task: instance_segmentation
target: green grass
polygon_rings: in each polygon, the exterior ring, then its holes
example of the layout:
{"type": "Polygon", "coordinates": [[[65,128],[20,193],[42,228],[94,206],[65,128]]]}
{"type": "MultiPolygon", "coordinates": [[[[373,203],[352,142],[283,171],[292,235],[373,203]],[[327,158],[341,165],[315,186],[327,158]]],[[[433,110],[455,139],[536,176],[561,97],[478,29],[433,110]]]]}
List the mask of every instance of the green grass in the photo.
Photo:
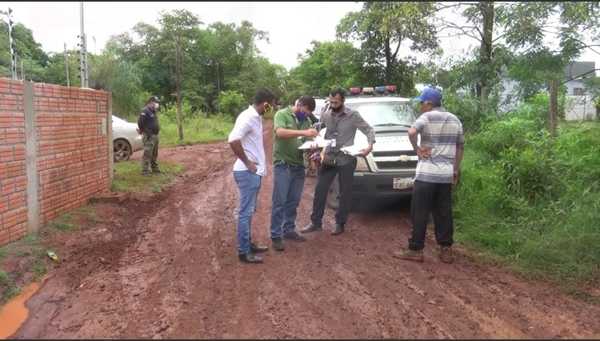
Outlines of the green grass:
{"type": "MultiPolygon", "coordinates": [[[[0,268],[0,304],[3,304],[20,292],[20,288],[17,282],[20,281],[25,273],[33,273],[32,281],[36,281],[42,278],[47,273],[46,249],[41,240],[40,236],[35,233],[30,233],[23,238],[6,246],[2,247],[2,258],[13,256],[20,258],[19,262],[21,266],[10,273],[0,268]]],[[[29,283],[22,283],[25,285],[29,283]]]]}
{"type": "Polygon", "coordinates": [[[162,174],[152,175],[147,177],[141,175],[140,163],[136,161],[127,161],[115,163],[115,174],[112,185],[112,190],[119,192],[159,192],[171,182],[175,176],[183,171],[183,165],[165,162],[159,163],[162,174]]]}
{"type": "MultiPolygon", "coordinates": [[[[497,151],[494,158],[484,149],[467,141],[461,181],[455,197],[456,240],[483,252],[491,258],[498,259],[526,276],[555,281],[574,294],[580,285],[597,282],[600,278],[600,197],[600,123],[594,122],[561,124],[558,137],[554,140],[542,138],[520,147],[516,153],[497,151]],[[540,172],[540,163],[544,164],[540,172]]],[[[503,139],[499,134],[494,139],[503,139]]],[[[585,297],[580,291],[577,296],[585,297]]],[[[490,139],[493,134],[485,134],[490,139]]]]}
{"type": "Polygon", "coordinates": [[[183,141],[179,141],[177,126],[176,121],[162,115],[160,118],[160,146],[172,146],[214,142],[226,139],[233,126],[233,119],[222,115],[208,117],[198,116],[186,119],[183,124],[183,133],[184,137],[183,141]]]}

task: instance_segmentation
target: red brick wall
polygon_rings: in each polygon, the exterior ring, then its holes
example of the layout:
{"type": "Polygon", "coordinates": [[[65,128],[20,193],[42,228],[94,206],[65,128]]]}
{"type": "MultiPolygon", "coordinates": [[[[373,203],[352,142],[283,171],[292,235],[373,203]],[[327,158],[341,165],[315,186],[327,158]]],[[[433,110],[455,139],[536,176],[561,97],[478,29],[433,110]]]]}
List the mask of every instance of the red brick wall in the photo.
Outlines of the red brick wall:
{"type": "MultiPolygon", "coordinates": [[[[38,181],[39,221],[43,224],[68,210],[82,205],[92,196],[109,188],[109,166],[107,120],[109,93],[101,91],[89,90],[46,84],[34,84],[34,105],[37,145],[37,171],[38,181]]],[[[2,215],[0,238],[0,245],[6,243],[2,233],[6,232],[9,242],[22,237],[26,232],[27,209],[26,204],[25,138],[23,88],[22,82],[0,79],[0,173],[2,197],[0,204],[2,215]],[[2,171],[4,167],[15,170],[5,176],[2,171]]]]}
{"type": "Polygon", "coordinates": [[[8,82],[0,79],[0,245],[19,239],[26,233],[27,225],[26,190],[25,143],[25,126],[23,96],[23,86],[21,82],[8,82]]]}

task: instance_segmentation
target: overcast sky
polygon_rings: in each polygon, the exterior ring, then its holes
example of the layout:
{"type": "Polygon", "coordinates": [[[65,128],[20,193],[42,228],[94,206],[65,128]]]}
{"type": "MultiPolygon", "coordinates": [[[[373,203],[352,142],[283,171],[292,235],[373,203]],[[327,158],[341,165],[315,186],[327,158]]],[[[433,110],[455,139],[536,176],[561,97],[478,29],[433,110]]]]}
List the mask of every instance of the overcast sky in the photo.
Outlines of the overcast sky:
{"type": "MultiPolygon", "coordinates": [[[[156,26],[160,10],[185,9],[195,13],[206,25],[217,21],[239,24],[243,20],[249,21],[257,28],[268,32],[270,43],[262,42],[257,45],[264,56],[272,62],[283,65],[288,69],[297,65],[297,56],[309,48],[311,40],[330,41],[335,39],[335,27],[347,12],[360,10],[362,5],[357,2],[86,2],[84,6],[85,30],[88,37],[88,48],[90,52],[99,53],[111,35],[119,34],[130,30],[137,23],[142,21],[156,26]]],[[[79,2],[0,2],[0,9],[12,8],[14,21],[22,23],[33,31],[34,38],[41,43],[45,51],[57,52],[62,50],[65,42],[70,50],[76,48],[77,36],[80,31],[79,2]]],[[[474,43],[473,39],[453,37],[440,39],[445,57],[463,55],[474,43]]],[[[578,59],[595,61],[600,68],[600,56],[588,50],[578,59]]],[[[403,48],[403,55],[412,54],[408,48],[403,48]]],[[[421,60],[427,56],[419,56],[421,60]]]]}

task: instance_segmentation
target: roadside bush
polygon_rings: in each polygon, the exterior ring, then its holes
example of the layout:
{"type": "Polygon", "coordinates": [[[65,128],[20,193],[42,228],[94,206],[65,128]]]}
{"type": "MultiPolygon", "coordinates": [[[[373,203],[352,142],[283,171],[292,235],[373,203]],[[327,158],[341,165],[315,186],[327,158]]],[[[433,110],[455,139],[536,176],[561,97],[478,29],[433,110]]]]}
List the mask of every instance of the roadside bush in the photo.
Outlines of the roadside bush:
{"type": "Polygon", "coordinates": [[[455,193],[456,239],[501,258],[524,274],[557,280],[566,285],[597,281],[600,277],[600,231],[597,227],[600,216],[600,124],[591,122],[583,124],[560,123],[558,137],[551,138],[545,128],[549,96],[540,93],[503,117],[491,120],[481,125],[481,131],[467,136],[465,155],[463,163],[461,181],[455,193]]]}
{"type": "Polygon", "coordinates": [[[492,115],[491,113],[484,113],[483,116],[479,114],[479,99],[469,95],[462,95],[449,92],[443,94],[443,106],[450,112],[456,115],[461,120],[465,132],[475,132],[479,131],[481,127],[492,115]]]}
{"type": "Polygon", "coordinates": [[[246,108],[248,104],[243,95],[236,91],[222,91],[219,95],[217,100],[219,112],[220,112],[232,117],[236,117],[242,110],[246,108]]]}

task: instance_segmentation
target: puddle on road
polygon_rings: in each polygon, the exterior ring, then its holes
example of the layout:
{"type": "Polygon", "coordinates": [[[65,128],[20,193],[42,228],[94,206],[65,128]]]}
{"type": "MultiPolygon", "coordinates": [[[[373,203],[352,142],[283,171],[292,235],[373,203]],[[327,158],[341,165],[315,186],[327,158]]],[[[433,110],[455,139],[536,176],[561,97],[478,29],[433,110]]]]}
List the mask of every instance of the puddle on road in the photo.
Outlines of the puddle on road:
{"type": "Polygon", "coordinates": [[[40,288],[41,283],[31,283],[22,290],[20,294],[12,299],[0,309],[0,328],[0,339],[6,339],[16,332],[19,328],[27,319],[29,312],[25,304],[30,297],[40,288]]]}

